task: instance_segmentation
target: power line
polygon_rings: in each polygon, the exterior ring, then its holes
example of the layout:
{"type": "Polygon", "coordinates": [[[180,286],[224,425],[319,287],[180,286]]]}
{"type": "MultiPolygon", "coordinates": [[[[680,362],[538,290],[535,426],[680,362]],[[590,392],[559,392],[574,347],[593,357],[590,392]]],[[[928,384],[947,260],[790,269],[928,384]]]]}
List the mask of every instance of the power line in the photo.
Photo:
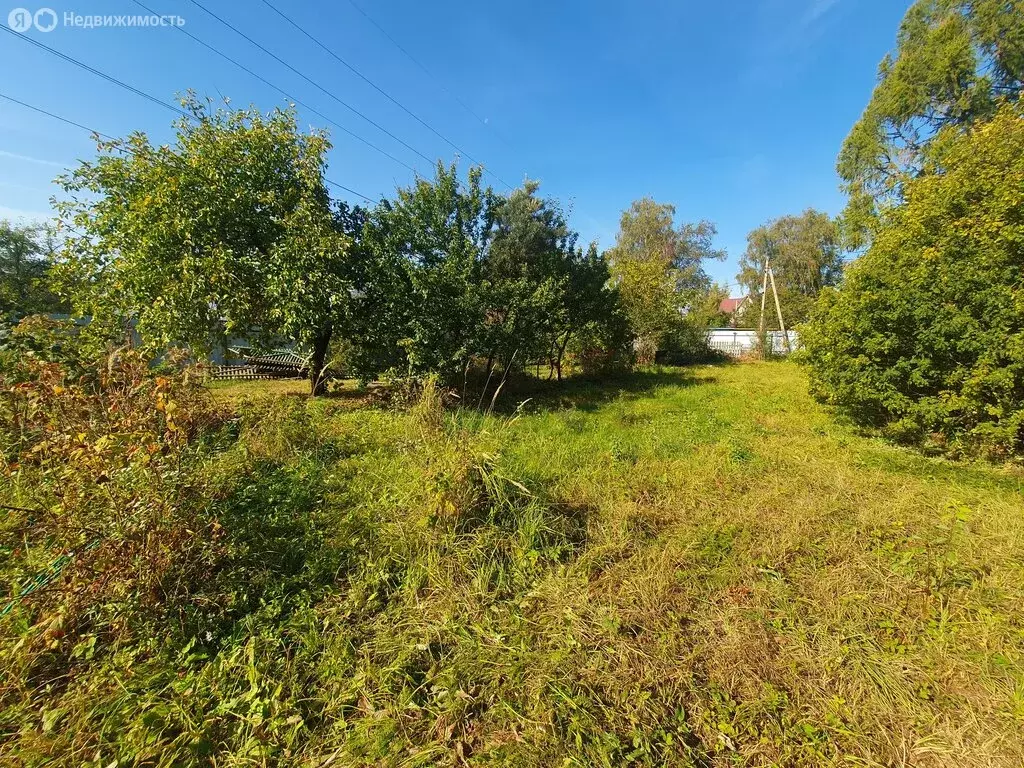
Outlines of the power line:
{"type": "MultiPolygon", "coordinates": [[[[157,97],[143,91],[59,51],[31,38],[15,32],[7,27],[0,28],[60,58],[156,104],[172,111],[188,119],[193,118],[188,112],[165,102],[157,97]]],[[[90,129],[75,122],[8,96],[2,95],[5,99],[19,104],[40,113],[103,137],[113,140],[110,136],[90,129]]],[[[326,178],[325,182],[351,193],[371,203],[376,201],[346,186],[326,178]]],[[[342,130],[351,133],[339,125],[342,130]]],[[[364,140],[370,147],[374,146],[364,140]]],[[[405,166],[410,168],[415,174],[415,169],[405,166]]],[[[400,163],[396,158],[391,158],[400,163]]]]}
{"type": "MultiPolygon", "coordinates": [[[[111,141],[118,141],[114,137],[57,114],[15,98],[0,92],[0,97],[8,101],[85,131],[94,135],[100,136],[111,141]]],[[[325,177],[324,182],[357,196],[370,203],[375,203],[375,200],[353,189],[325,177]]],[[[122,146],[121,148],[129,152],[134,152],[131,148],[122,146]]]]}
{"type": "MultiPolygon", "coordinates": [[[[459,98],[457,94],[452,92],[420,61],[407,50],[358,4],[353,0],[348,0],[350,4],[357,11],[368,21],[389,41],[403,54],[433,80],[438,87],[445,93],[450,96],[465,110],[483,125],[494,130],[485,119],[479,116],[475,111],[459,98]]],[[[493,131],[499,136],[499,132],[493,131]]]]}
{"type": "Polygon", "coordinates": [[[329,97],[351,111],[365,121],[369,123],[382,132],[432,165],[436,162],[398,137],[390,131],[294,67],[230,23],[206,7],[196,0],[188,0],[194,5],[243,38],[292,72],[297,75],[329,97]]]}
{"type": "Polygon", "coordinates": [[[325,177],[325,182],[357,196],[370,203],[376,203],[377,201],[358,192],[350,188],[325,177]]]}
{"type": "MultiPolygon", "coordinates": [[[[34,39],[18,33],[6,26],[0,26],[2,30],[11,34],[76,66],[155,104],[189,119],[193,118],[188,112],[62,52],[34,39]]],[[[304,107],[344,132],[391,159],[414,173],[419,173],[414,168],[341,125],[332,120],[322,113],[289,96],[284,90],[274,85],[250,69],[224,54],[190,33],[181,30],[198,43],[220,55],[270,87],[274,88],[288,99],[304,107]]],[[[325,179],[326,182],[360,197],[369,202],[375,202],[373,199],[329,179],[325,179]]],[[[17,102],[31,109],[84,129],[84,127],[22,102],[17,102]]],[[[377,126],[386,133],[432,164],[434,161],[406,144],[382,127],[377,126]]],[[[376,126],[373,122],[318,85],[316,86],[376,126]]],[[[235,28],[194,1],[190,0],[230,28],[235,28]]],[[[266,50],[242,33],[237,32],[262,50],[266,50]]],[[[147,10],[151,10],[138,0],[132,0],[147,10]]],[[[302,74],[282,61],[284,65],[296,72],[306,79],[302,74]]],[[[267,51],[269,55],[280,61],[276,56],[267,51]]]]}
{"type": "Polygon", "coordinates": [[[94,130],[74,121],[43,109],[19,100],[8,95],[0,93],[0,97],[16,104],[59,121],[112,141],[116,139],[108,135],[94,130]]]}
{"type": "Polygon", "coordinates": [[[50,53],[91,73],[111,83],[119,86],[166,109],[173,111],[185,117],[190,117],[187,112],[152,95],[138,89],[114,77],[92,67],[78,60],[25,35],[16,32],[5,26],[0,26],[2,30],[11,34],[18,38],[50,53]]]}
{"type": "MultiPolygon", "coordinates": [[[[322,119],[339,130],[412,172],[418,174],[417,170],[412,166],[391,154],[385,150],[333,120],[321,112],[291,95],[279,86],[272,83],[248,67],[181,27],[174,27],[197,43],[228,61],[248,74],[279,93],[287,100],[299,105],[322,119]]],[[[156,14],[153,10],[139,0],[131,0],[136,4],[151,14],[156,14]]]]}
{"type": "MultiPolygon", "coordinates": [[[[433,166],[436,161],[413,147],[386,128],[295,67],[290,64],[225,19],[208,8],[197,0],[188,0],[194,5],[292,72],[344,107],[429,163],[433,166]]],[[[513,189],[510,185],[500,179],[492,171],[486,171],[506,187],[513,189]]]]}
{"type": "MultiPolygon", "coordinates": [[[[449,145],[457,152],[467,158],[471,163],[485,167],[484,164],[474,158],[467,152],[416,114],[394,97],[371,80],[355,67],[339,56],[335,51],[309,32],[268,0],[261,0],[264,4],[307,38],[313,42],[337,61],[426,128],[449,145]]],[[[498,181],[507,187],[512,188],[495,174],[489,171],[498,181]]]]}

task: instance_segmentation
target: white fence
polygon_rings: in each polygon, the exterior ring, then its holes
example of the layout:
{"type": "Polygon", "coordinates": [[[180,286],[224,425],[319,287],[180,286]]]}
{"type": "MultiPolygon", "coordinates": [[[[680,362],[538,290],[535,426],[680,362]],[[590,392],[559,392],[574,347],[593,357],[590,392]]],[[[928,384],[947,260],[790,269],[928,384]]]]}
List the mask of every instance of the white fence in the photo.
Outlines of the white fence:
{"type": "MultiPolygon", "coordinates": [[[[718,328],[709,330],[708,337],[708,345],[712,349],[732,357],[740,357],[753,354],[758,347],[758,334],[756,330],[746,329],[718,328]]],[[[783,355],[788,353],[786,339],[781,331],[768,331],[767,336],[773,354],[783,355]]],[[[792,349],[797,349],[799,342],[799,336],[796,331],[786,331],[792,349]]]]}

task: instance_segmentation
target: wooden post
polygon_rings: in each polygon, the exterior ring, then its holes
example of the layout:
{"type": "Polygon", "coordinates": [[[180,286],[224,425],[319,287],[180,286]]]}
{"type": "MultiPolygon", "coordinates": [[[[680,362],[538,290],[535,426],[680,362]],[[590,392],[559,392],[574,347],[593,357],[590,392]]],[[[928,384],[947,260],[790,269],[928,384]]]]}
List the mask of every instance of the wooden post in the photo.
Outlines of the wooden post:
{"type": "Polygon", "coordinates": [[[777,291],[773,273],[769,266],[768,272],[771,282],[772,289],[779,322],[780,328],[785,340],[787,352],[791,353],[792,349],[783,319],[780,302],[777,291]]]}
{"type": "Polygon", "coordinates": [[[767,257],[765,267],[762,289],[760,315],[758,333],[758,342],[761,346],[762,359],[765,359],[766,355],[763,347],[763,343],[765,339],[765,323],[764,319],[766,298],[768,281],[768,273],[770,257],[767,257]]]}
{"type": "Polygon", "coordinates": [[[770,259],[766,259],[762,290],[760,314],[759,327],[759,333],[764,333],[764,319],[766,295],[768,283],[768,274],[770,259]]]}

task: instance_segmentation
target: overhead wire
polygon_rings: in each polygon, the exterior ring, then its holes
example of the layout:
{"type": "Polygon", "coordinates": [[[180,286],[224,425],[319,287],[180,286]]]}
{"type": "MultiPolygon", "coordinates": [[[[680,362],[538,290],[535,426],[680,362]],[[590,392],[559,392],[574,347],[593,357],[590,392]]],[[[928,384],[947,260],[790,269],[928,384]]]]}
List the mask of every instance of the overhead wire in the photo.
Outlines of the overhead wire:
{"type": "Polygon", "coordinates": [[[492,171],[486,169],[486,165],[479,161],[415,113],[404,104],[385,90],[338,54],[331,48],[299,24],[292,18],[281,10],[269,0],[260,0],[272,11],[342,65],[434,134],[475,165],[480,165],[497,180],[508,188],[509,185],[503,181],[492,171]]]}
{"type": "MultiPolygon", "coordinates": [[[[302,107],[325,121],[334,127],[415,174],[420,173],[417,169],[365,138],[342,125],[320,111],[295,97],[279,86],[271,82],[253,70],[197,36],[179,26],[173,27],[200,45],[224,59],[248,74],[279,93],[287,100],[302,107]]],[[[131,1],[151,14],[156,13],[140,0],[131,1]]]]}
{"type": "Polygon", "coordinates": [[[368,116],[275,54],[257,41],[205,6],[197,0],[188,0],[194,5],[228,28],[286,68],[353,113],[427,162],[432,164],[436,161],[406,142],[385,127],[368,116]]]}
{"type": "Polygon", "coordinates": [[[190,116],[186,111],[132,86],[75,58],[70,56],[39,41],[15,31],[6,26],[0,26],[0,30],[7,32],[30,44],[48,52],[93,74],[109,82],[129,91],[162,107],[186,117],[190,116]]]}
{"type": "MultiPolygon", "coordinates": [[[[197,0],[187,0],[192,4],[286,68],[293,73],[407,149],[432,165],[437,161],[414,147],[381,124],[279,56],[233,24],[197,0]]],[[[357,73],[364,79],[418,120],[440,136],[445,138],[427,124],[360,73],[357,73]]],[[[512,189],[511,185],[501,179],[484,165],[480,164],[486,172],[507,188],[512,189]]],[[[459,152],[475,163],[470,156],[457,148],[459,152]]],[[[299,26],[286,17],[292,25],[299,26]]],[[[304,30],[299,29],[306,35],[312,37],[304,30]]],[[[346,63],[352,71],[356,70],[346,63]]]]}
{"type": "Polygon", "coordinates": [[[0,97],[6,100],[14,103],[31,110],[88,132],[102,137],[109,140],[114,140],[114,137],[108,135],[90,128],[82,124],[54,113],[15,98],[0,92],[0,97]]]}
{"type": "MultiPolygon", "coordinates": [[[[183,34],[278,92],[288,100],[308,110],[339,130],[414,173],[419,174],[417,169],[334,120],[322,112],[296,98],[255,71],[185,29],[175,26],[183,34]]],[[[59,50],[30,37],[18,33],[3,25],[2,30],[19,38],[30,44],[152,103],[186,118],[192,117],[187,111],[148,93],[59,50]]],[[[295,73],[429,163],[434,164],[433,160],[404,141],[296,69],[197,1],[189,1],[295,73]]],[[[367,200],[371,199],[349,188],[334,182],[329,183],[367,200]]],[[[132,1],[151,14],[156,12],[140,0],[132,1]]],[[[511,190],[510,185],[485,168],[487,172],[511,190]]],[[[463,151],[450,142],[457,151],[463,151]]],[[[470,156],[463,152],[471,160],[470,156]]]]}
{"type": "MultiPolygon", "coordinates": [[[[83,124],[37,106],[0,92],[0,97],[6,100],[38,113],[85,131],[91,134],[99,136],[111,141],[117,141],[114,137],[89,127],[83,124]]],[[[374,199],[346,186],[325,177],[324,182],[329,184],[359,197],[370,203],[376,203],[374,199]]]]}
{"type": "Polygon", "coordinates": [[[405,56],[424,72],[437,85],[440,90],[452,98],[469,114],[495,134],[507,145],[511,146],[507,139],[490,124],[488,120],[482,117],[459,97],[456,93],[447,88],[441,80],[423,63],[403,46],[380,24],[371,16],[354,0],[348,0],[349,4],[359,13],[405,56]]]}

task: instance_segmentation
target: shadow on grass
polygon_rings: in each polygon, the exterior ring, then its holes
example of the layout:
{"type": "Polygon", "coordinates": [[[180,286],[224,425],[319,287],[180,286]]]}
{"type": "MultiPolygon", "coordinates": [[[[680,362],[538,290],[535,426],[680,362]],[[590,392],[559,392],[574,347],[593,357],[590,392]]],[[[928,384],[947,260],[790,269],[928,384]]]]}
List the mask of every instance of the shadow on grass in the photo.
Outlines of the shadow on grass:
{"type": "Polygon", "coordinates": [[[858,460],[858,465],[865,468],[885,470],[893,474],[910,475],[923,480],[955,485],[973,489],[997,490],[1014,494],[1024,494],[1024,468],[1010,464],[985,463],[982,459],[954,459],[939,455],[926,455],[917,447],[897,444],[887,440],[876,431],[858,430],[860,436],[871,439],[870,450],[863,453],[858,460]]]}
{"type": "Polygon", "coordinates": [[[241,629],[245,622],[264,612],[273,621],[286,619],[294,610],[318,601],[355,556],[352,551],[328,545],[321,508],[324,489],[319,472],[303,472],[272,461],[258,461],[230,482],[231,487],[214,500],[210,511],[220,533],[215,547],[210,553],[209,569],[202,582],[190,585],[181,603],[167,606],[176,618],[182,638],[196,638],[207,650],[215,651],[219,644],[241,629]]]}
{"type": "MultiPolygon", "coordinates": [[[[494,412],[504,414],[513,413],[524,400],[530,400],[527,410],[572,410],[593,411],[617,399],[634,399],[649,395],[659,389],[669,387],[688,387],[716,382],[715,376],[695,377],[688,368],[660,368],[614,374],[598,378],[594,377],[574,376],[561,381],[545,380],[522,374],[508,381],[495,401],[494,412]]],[[[479,402],[479,391],[474,395],[468,393],[466,405],[471,406],[479,402]]],[[[487,408],[493,395],[493,384],[487,397],[483,399],[482,408],[487,408]]]]}

